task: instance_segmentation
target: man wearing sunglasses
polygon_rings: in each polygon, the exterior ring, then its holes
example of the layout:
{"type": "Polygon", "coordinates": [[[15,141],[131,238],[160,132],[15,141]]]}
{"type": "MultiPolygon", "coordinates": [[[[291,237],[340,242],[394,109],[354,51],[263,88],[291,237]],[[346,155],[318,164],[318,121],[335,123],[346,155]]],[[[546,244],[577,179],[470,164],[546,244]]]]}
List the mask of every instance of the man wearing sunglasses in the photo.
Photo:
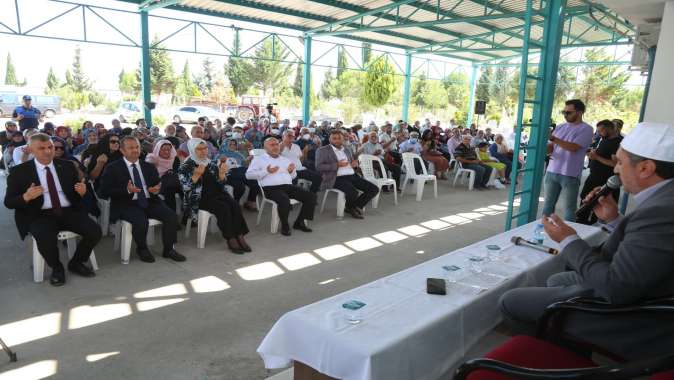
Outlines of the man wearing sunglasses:
{"type": "Polygon", "coordinates": [[[577,208],[577,203],[581,177],[586,151],[592,142],[593,136],[593,128],[582,120],[585,109],[585,105],[581,100],[573,99],[565,102],[565,107],[562,113],[566,121],[556,127],[550,137],[547,149],[550,156],[550,160],[545,178],[545,200],[543,208],[543,215],[550,215],[554,213],[557,201],[561,195],[564,201],[564,219],[568,221],[575,221],[575,212],[577,208]]]}

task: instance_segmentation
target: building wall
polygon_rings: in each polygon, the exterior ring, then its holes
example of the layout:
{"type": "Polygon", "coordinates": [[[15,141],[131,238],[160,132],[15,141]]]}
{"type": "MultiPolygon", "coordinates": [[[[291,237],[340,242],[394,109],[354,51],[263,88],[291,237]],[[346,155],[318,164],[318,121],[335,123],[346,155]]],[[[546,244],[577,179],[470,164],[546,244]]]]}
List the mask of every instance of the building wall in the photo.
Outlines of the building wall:
{"type": "Polygon", "coordinates": [[[674,124],[674,104],[672,100],[674,88],[674,0],[668,0],[665,5],[655,60],[645,114],[644,121],[668,123],[674,124]]]}

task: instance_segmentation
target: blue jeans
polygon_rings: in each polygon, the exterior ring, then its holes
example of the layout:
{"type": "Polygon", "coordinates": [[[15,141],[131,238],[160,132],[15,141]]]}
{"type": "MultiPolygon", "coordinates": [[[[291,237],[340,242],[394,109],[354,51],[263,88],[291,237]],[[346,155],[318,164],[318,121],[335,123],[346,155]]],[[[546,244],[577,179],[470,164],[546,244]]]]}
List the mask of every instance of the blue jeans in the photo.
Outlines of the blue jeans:
{"type": "Polygon", "coordinates": [[[577,208],[577,204],[580,185],[580,178],[567,176],[555,173],[547,172],[544,180],[545,188],[545,199],[543,209],[543,215],[549,215],[554,213],[556,204],[561,194],[563,199],[564,207],[564,219],[567,221],[576,221],[575,212],[577,208]]]}

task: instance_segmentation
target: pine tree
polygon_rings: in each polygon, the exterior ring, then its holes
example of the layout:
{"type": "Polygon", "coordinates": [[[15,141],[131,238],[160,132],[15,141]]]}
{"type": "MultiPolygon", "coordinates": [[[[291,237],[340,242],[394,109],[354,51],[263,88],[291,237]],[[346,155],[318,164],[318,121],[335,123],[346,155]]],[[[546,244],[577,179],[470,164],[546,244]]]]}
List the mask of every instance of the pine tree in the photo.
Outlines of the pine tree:
{"type": "Polygon", "coordinates": [[[366,104],[375,107],[380,107],[387,103],[387,102],[395,90],[396,85],[394,76],[395,70],[386,56],[374,60],[368,67],[365,77],[364,84],[363,99],[366,104]]]}
{"type": "Polygon", "coordinates": [[[370,60],[372,56],[372,50],[371,43],[366,42],[362,44],[362,64],[364,68],[370,60]]]}
{"type": "Polygon", "coordinates": [[[75,53],[72,66],[71,78],[71,83],[69,83],[72,87],[75,92],[79,93],[83,93],[92,89],[92,84],[87,77],[83,70],[81,60],[81,53],[79,45],[75,49],[75,53]]]}
{"type": "Polygon", "coordinates": [[[176,98],[180,101],[187,101],[191,97],[201,95],[198,86],[194,82],[191,75],[188,62],[186,59],[182,73],[177,79],[175,94],[176,98]]]}
{"type": "Polygon", "coordinates": [[[45,91],[47,94],[51,94],[55,93],[60,86],[60,82],[56,76],[54,72],[52,67],[50,67],[49,70],[47,77],[46,83],[46,87],[45,91]]]}
{"type": "Polygon", "coordinates": [[[258,45],[253,53],[254,61],[248,74],[253,81],[253,84],[257,87],[267,96],[273,96],[282,93],[284,89],[288,86],[288,78],[292,69],[292,65],[284,63],[288,59],[289,52],[285,45],[278,43],[274,44],[272,40],[275,36],[271,36],[258,45]]]}
{"type": "Polygon", "coordinates": [[[17,79],[16,74],[15,68],[12,61],[10,53],[8,53],[7,56],[6,64],[5,85],[19,85],[19,83],[17,79]]]}
{"type": "Polygon", "coordinates": [[[479,100],[489,102],[490,98],[490,86],[493,79],[493,71],[490,65],[482,68],[482,72],[479,79],[476,90],[476,100],[479,100]]]}
{"type": "Polygon", "coordinates": [[[302,97],[303,95],[303,69],[304,69],[303,65],[298,63],[296,66],[296,73],[294,81],[292,88],[293,94],[298,97],[302,97]]]}
{"type": "MultiPolygon", "coordinates": [[[[159,42],[158,36],[155,36],[151,44],[154,48],[150,50],[150,73],[151,89],[152,93],[158,95],[162,93],[173,93],[175,86],[175,76],[172,61],[168,53],[159,42]]],[[[141,71],[140,66],[136,73],[136,80],[138,84],[138,90],[140,90],[142,81],[141,78],[141,71]]]]}
{"type": "Polygon", "coordinates": [[[327,69],[325,73],[324,79],[320,90],[320,94],[322,98],[327,100],[334,97],[334,92],[332,88],[332,84],[335,79],[332,75],[332,72],[330,68],[327,69]]]}
{"type": "Polygon", "coordinates": [[[198,86],[202,93],[206,94],[210,94],[214,87],[216,74],[215,69],[213,62],[210,57],[206,57],[202,63],[202,67],[203,71],[199,78],[198,86]]]}
{"type": "Polygon", "coordinates": [[[346,69],[348,65],[347,57],[344,45],[340,45],[338,54],[337,67],[336,78],[339,79],[341,78],[343,73],[346,69]]]}
{"type": "MultiPolygon", "coordinates": [[[[225,72],[236,97],[238,97],[246,93],[252,84],[252,80],[249,75],[251,68],[251,64],[242,58],[231,56],[228,61],[225,67],[225,72]]],[[[239,34],[235,32],[234,41],[234,49],[238,54],[240,43],[239,38],[239,34]]]]}

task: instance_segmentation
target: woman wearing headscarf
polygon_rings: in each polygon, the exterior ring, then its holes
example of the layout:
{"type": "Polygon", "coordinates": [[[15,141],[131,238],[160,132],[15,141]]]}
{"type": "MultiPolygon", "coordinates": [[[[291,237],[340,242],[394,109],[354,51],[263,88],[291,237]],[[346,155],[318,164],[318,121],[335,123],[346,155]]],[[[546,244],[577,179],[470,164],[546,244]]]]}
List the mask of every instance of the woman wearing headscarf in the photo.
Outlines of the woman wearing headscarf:
{"type": "Polygon", "coordinates": [[[120,147],[120,137],[116,135],[106,135],[101,140],[94,155],[92,155],[88,163],[86,163],[87,171],[91,180],[94,181],[94,187],[97,191],[99,188],[99,182],[98,180],[104,169],[108,164],[123,157],[119,149],[120,147]]]}
{"type": "Polygon", "coordinates": [[[84,142],[73,149],[73,155],[77,156],[81,155],[83,161],[85,160],[84,153],[87,152],[87,157],[95,153],[98,142],[98,135],[96,130],[92,129],[86,129],[82,132],[83,134],[84,142]]]}
{"type": "Polygon", "coordinates": [[[178,172],[184,195],[183,208],[184,217],[194,219],[200,209],[210,212],[216,216],[219,229],[226,240],[230,251],[237,254],[242,254],[251,250],[244,238],[249,231],[239,205],[225,190],[225,185],[229,168],[225,161],[209,160],[208,155],[208,145],[203,139],[193,138],[188,141],[189,156],[179,168],[178,172]]]}
{"type": "Polygon", "coordinates": [[[13,159],[13,154],[15,149],[22,147],[26,145],[26,141],[23,134],[17,131],[11,137],[11,139],[7,145],[7,147],[3,152],[3,159],[6,164],[8,169],[16,165],[13,159]]]}
{"type": "Polygon", "coordinates": [[[177,171],[180,165],[180,161],[177,157],[177,151],[171,142],[165,138],[156,143],[151,153],[146,156],[146,161],[154,165],[157,169],[161,181],[160,194],[164,197],[164,201],[168,207],[177,212],[175,194],[182,194],[181,186],[177,171]]]}
{"type": "Polygon", "coordinates": [[[239,151],[238,143],[236,139],[233,138],[224,140],[219,152],[220,159],[226,161],[229,168],[228,180],[228,184],[233,187],[234,198],[238,202],[244,194],[246,185],[249,189],[247,200],[244,204],[244,208],[251,211],[256,211],[256,199],[259,192],[259,187],[256,181],[247,179],[245,175],[246,171],[252,157],[245,158],[239,151]]]}

